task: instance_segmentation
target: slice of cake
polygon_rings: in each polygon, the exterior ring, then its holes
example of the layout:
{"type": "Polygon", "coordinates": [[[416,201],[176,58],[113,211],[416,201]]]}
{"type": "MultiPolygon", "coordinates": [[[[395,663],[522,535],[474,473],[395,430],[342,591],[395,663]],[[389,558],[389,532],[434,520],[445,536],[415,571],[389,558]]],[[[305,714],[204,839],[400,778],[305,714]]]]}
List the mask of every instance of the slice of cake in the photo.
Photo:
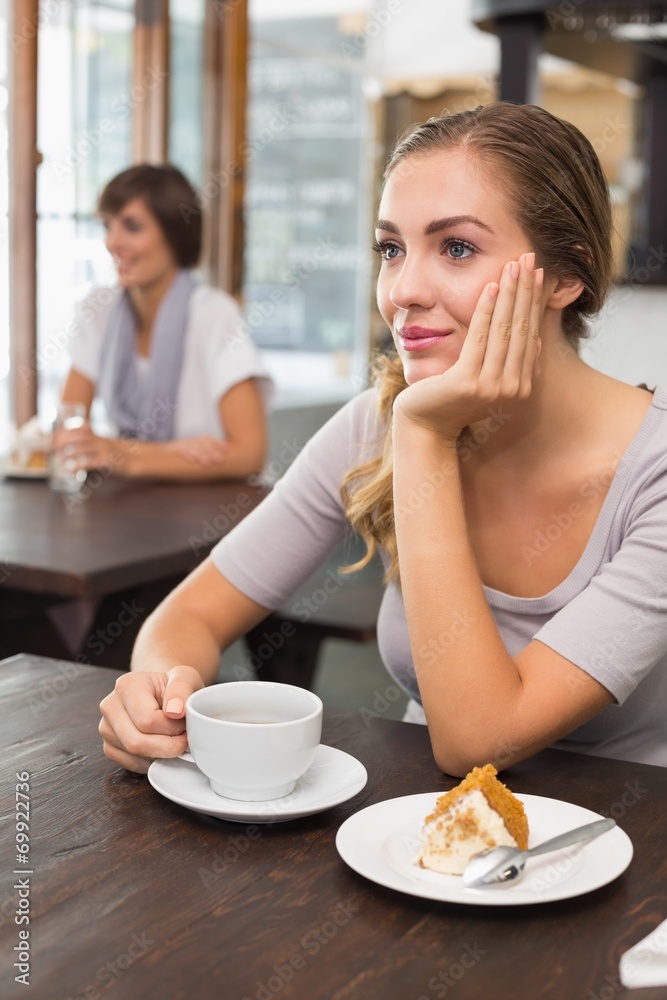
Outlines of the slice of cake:
{"type": "Polygon", "coordinates": [[[523,805],[497,777],[496,768],[490,763],[480,768],[476,767],[453,789],[438,798],[434,812],[426,818],[421,834],[423,846],[417,861],[420,866],[445,874],[462,874],[470,858],[475,854],[492,847],[503,845],[525,849],[528,844],[528,823],[523,805]]]}
{"type": "Polygon", "coordinates": [[[39,419],[36,415],[26,422],[16,433],[12,457],[15,462],[20,466],[27,469],[46,469],[48,465],[48,459],[51,446],[51,434],[41,426],[39,419]]]}

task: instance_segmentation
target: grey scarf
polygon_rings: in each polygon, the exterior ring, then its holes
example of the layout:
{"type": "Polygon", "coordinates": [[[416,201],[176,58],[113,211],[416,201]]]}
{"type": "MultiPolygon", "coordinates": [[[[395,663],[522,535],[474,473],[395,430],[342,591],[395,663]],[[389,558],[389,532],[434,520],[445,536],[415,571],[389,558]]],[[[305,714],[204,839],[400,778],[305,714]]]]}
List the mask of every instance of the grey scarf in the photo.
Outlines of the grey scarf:
{"type": "Polygon", "coordinates": [[[151,350],[147,374],[142,378],[136,347],[137,319],[128,291],[123,292],[112,309],[101,353],[99,389],[109,415],[117,426],[121,436],[159,441],[172,440],[174,434],[177,392],[182,368],[184,344],[191,295],[196,285],[188,271],[180,270],[171,284],[158,309],[151,338],[151,350]]]}

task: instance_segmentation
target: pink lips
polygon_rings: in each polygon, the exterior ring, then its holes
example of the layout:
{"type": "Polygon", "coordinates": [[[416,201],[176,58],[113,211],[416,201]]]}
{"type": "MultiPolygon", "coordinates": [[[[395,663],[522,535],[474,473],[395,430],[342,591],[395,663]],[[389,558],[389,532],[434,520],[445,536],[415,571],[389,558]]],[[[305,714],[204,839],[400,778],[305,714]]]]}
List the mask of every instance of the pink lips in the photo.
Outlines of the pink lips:
{"type": "Polygon", "coordinates": [[[414,326],[400,328],[398,332],[405,350],[411,352],[423,350],[439,343],[451,335],[452,331],[442,331],[414,326]]]}

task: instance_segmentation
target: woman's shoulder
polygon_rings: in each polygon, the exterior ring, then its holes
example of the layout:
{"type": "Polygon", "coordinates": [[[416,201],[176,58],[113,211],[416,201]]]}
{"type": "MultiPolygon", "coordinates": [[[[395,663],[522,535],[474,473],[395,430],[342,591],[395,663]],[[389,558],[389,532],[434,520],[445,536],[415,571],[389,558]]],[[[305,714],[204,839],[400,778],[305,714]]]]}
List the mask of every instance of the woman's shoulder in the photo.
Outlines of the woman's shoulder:
{"type": "Polygon", "coordinates": [[[656,459],[661,460],[667,460],[667,386],[656,386],[652,391],[652,400],[639,431],[637,437],[642,446],[641,451],[646,460],[656,459]]]}
{"type": "Polygon", "coordinates": [[[627,490],[629,509],[637,513],[641,512],[647,503],[652,504],[658,501],[663,505],[667,502],[667,387],[657,386],[653,392],[653,400],[632,443],[623,456],[622,463],[626,465],[627,475],[627,490]]]}
{"type": "Polygon", "coordinates": [[[122,294],[122,288],[100,286],[92,289],[75,307],[74,319],[70,329],[69,342],[67,348],[72,363],[88,377],[93,379],[97,377],[100,356],[109,325],[109,321],[114,305],[122,294]]]}
{"type": "Polygon", "coordinates": [[[240,318],[240,307],[232,296],[223,290],[200,282],[195,287],[192,294],[192,311],[196,314],[204,314],[208,317],[217,319],[229,317],[240,318]]]}
{"type": "Polygon", "coordinates": [[[210,359],[235,352],[241,356],[254,348],[238,304],[232,296],[222,290],[203,284],[197,284],[192,293],[187,332],[190,349],[202,354],[210,359]]]}
{"type": "Polygon", "coordinates": [[[648,412],[648,429],[643,450],[646,460],[652,462],[658,462],[667,470],[667,386],[657,386],[653,391],[653,400],[648,412]]]}
{"type": "Polygon", "coordinates": [[[647,385],[642,385],[641,388],[651,392],[653,397],[652,406],[659,410],[667,412],[667,385],[656,385],[653,389],[649,389],[647,385]]]}
{"type": "Polygon", "coordinates": [[[606,451],[614,447],[613,464],[621,466],[630,482],[643,479],[647,471],[657,464],[664,465],[667,461],[667,386],[631,385],[602,375],[606,395],[601,395],[602,404],[596,414],[591,433],[591,440],[606,451]]]}

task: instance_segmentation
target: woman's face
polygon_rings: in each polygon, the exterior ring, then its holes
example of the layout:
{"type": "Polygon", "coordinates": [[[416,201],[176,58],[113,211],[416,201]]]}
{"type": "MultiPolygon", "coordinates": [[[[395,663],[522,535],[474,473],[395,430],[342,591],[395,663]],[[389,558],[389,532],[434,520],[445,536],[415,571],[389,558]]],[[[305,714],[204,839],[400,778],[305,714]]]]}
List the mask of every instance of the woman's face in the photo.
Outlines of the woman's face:
{"type": "Polygon", "coordinates": [[[112,255],[116,266],[120,285],[125,288],[148,288],[165,280],[177,269],[177,264],[172,250],[165,237],[161,226],[140,197],[129,201],[116,215],[103,216],[106,232],[106,247],[112,255]]]}
{"type": "Polygon", "coordinates": [[[412,156],[398,163],[387,180],[380,205],[376,239],[382,260],[377,289],[378,308],[391,331],[409,383],[447,370],[458,359],[478,298],[487,282],[498,281],[506,263],[533,249],[505,202],[506,185],[500,177],[494,179],[490,171],[481,169],[474,153],[452,150],[412,156]]]}

